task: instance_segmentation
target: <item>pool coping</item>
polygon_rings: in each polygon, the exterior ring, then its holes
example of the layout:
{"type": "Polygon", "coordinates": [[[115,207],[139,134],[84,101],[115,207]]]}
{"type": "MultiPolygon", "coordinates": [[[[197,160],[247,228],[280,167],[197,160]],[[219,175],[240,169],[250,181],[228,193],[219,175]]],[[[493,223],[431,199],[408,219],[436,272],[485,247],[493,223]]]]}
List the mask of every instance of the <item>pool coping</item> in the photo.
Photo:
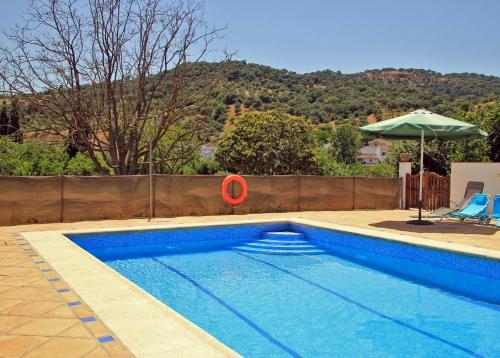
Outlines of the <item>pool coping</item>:
{"type": "Polygon", "coordinates": [[[65,235],[76,234],[136,231],[152,231],[170,229],[178,229],[276,223],[290,223],[351,233],[374,238],[487,259],[500,260],[499,251],[387,232],[380,230],[366,229],[317,221],[298,217],[282,217],[284,218],[241,220],[230,222],[175,223],[155,226],[145,226],[30,232],[20,233],[58,273],[65,282],[71,287],[133,354],[139,357],[153,357],[168,353],[190,357],[207,356],[240,357],[240,355],[180,314],[99,260],[70,240],[65,235]],[[168,333],[161,335],[157,332],[168,333]]]}

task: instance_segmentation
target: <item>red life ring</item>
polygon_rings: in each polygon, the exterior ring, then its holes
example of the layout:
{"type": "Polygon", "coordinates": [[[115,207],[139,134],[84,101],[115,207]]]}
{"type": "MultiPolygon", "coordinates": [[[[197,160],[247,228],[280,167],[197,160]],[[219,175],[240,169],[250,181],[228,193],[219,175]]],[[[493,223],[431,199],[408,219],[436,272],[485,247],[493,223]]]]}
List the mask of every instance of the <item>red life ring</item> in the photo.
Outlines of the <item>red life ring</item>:
{"type": "Polygon", "coordinates": [[[230,175],[225,177],[222,183],[222,196],[223,200],[231,205],[238,205],[242,203],[246,199],[247,195],[247,184],[244,178],[240,176],[236,175],[230,175]],[[229,184],[234,181],[237,182],[241,185],[241,194],[236,198],[232,198],[228,192],[228,188],[229,184]]]}

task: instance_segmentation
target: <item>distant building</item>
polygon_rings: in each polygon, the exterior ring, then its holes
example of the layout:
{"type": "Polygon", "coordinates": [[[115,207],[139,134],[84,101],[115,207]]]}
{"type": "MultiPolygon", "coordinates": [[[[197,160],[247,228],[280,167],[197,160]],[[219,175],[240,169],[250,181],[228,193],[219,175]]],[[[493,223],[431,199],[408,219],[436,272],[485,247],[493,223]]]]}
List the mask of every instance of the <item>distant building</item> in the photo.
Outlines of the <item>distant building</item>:
{"type": "Polygon", "coordinates": [[[213,159],[214,157],[214,148],[212,145],[206,144],[204,145],[202,145],[200,149],[200,154],[203,159],[213,159]]]}
{"type": "Polygon", "coordinates": [[[392,143],[388,141],[381,139],[374,139],[368,143],[368,145],[361,148],[357,158],[365,165],[368,166],[381,163],[390,153],[392,148],[392,143]]]}

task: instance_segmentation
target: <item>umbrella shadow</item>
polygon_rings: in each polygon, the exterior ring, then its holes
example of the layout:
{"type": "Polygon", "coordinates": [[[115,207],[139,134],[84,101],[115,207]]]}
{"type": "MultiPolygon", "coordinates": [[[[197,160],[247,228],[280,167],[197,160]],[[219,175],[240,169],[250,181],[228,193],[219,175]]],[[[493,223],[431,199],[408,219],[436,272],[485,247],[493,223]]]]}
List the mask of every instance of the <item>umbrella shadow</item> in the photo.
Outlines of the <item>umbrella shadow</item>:
{"type": "Polygon", "coordinates": [[[383,228],[416,233],[447,233],[485,235],[493,235],[500,230],[497,226],[482,225],[471,223],[445,222],[437,222],[433,225],[415,225],[409,224],[404,221],[384,221],[370,224],[368,225],[378,228],[383,228]]]}

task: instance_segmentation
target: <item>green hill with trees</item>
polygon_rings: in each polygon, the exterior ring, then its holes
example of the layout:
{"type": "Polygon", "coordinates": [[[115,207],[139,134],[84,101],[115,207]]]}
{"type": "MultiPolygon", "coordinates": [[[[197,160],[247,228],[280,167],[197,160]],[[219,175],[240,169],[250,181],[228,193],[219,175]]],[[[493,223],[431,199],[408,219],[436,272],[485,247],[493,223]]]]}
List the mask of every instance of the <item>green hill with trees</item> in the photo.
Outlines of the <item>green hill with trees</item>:
{"type": "MultiPolygon", "coordinates": [[[[222,65],[218,65],[204,62],[196,64],[199,73],[211,73],[213,77],[218,76],[222,77],[223,81],[219,88],[211,93],[212,98],[199,108],[199,114],[207,118],[215,132],[223,130],[225,124],[233,118],[249,111],[281,110],[293,115],[305,116],[317,124],[335,121],[336,125],[349,122],[355,126],[364,125],[369,121],[386,119],[408,111],[424,108],[443,115],[453,115],[457,110],[470,111],[478,104],[494,101],[500,98],[500,78],[492,76],[468,73],[443,74],[429,70],[413,69],[396,69],[388,68],[349,74],[328,70],[303,74],[256,64],[250,64],[243,61],[231,61],[222,65]]],[[[199,90],[204,90],[201,84],[199,90]]]]}

